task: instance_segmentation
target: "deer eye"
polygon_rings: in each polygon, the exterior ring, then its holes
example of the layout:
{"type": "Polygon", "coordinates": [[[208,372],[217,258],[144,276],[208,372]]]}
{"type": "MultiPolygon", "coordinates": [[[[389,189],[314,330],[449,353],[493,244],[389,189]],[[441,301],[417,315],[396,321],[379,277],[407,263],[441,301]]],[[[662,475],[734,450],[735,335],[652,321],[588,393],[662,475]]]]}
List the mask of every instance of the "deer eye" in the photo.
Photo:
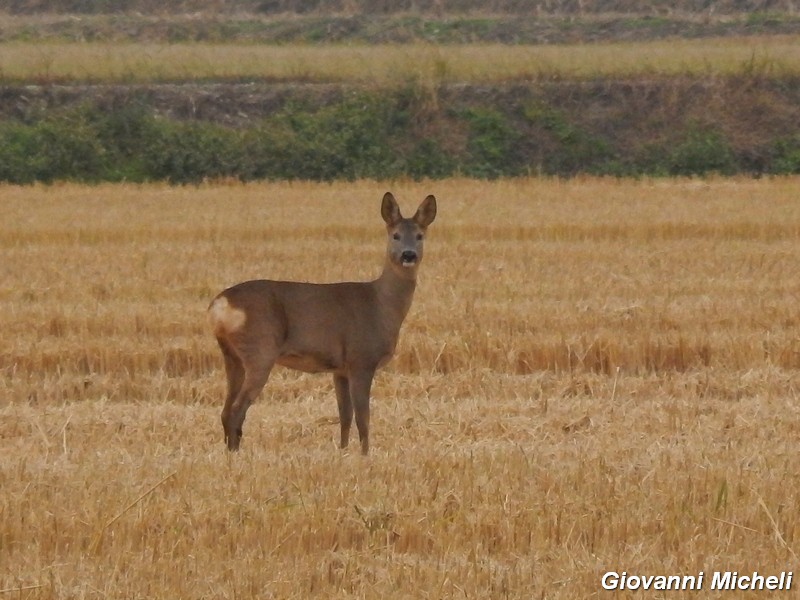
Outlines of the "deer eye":
{"type": "Polygon", "coordinates": [[[396,240],[400,240],[401,237],[399,233],[394,233],[393,235],[393,239],[396,240]]]}
{"type": "Polygon", "coordinates": [[[418,233],[416,236],[416,239],[419,241],[423,239],[423,235],[422,233],[418,233]]]}

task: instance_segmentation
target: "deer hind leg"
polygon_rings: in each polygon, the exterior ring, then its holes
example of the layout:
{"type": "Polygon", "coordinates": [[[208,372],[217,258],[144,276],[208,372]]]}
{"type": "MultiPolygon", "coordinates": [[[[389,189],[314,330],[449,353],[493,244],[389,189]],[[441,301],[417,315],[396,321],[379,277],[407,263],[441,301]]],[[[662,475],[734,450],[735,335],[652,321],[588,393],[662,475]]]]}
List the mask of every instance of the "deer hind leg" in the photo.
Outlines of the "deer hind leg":
{"type": "Polygon", "coordinates": [[[275,360],[277,353],[268,348],[262,348],[257,350],[248,352],[237,351],[229,349],[230,359],[226,356],[226,371],[230,362],[232,370],[228,370],[229,392],[221,417],[227,446],[230,451],[238,450],[242,436],[242,428],[248,408],[257,397],[266,383],[275,360]]]}
{"type": "Polygon", "coordinates": [[[348,378],[341,375],[334,375],[334,384],[336,393],[340,422],[341,431],[340,446],[343,449],[347,447],[349,442],[349,437],[353,416],[353,405],[351,401],[348,378]]]}
{"type": "Polygon", "coordinates": [[[222,352],[224,359],[227,381],[227,394],[225,404],[226,409],[230,406],[238,394],[244,381],[245,372],[244,367],[240,358],[228,345],[221,337],[218,342],[222,352]]]}
{"type": "Polygon", "coordinates": [[[371,386],[374,375],[374,370],[362,370],[348,374],[350,397],[355,414],[356,425],[358,430],[362,454],[367,456],[369,448],[370,397],[371,386]]]}

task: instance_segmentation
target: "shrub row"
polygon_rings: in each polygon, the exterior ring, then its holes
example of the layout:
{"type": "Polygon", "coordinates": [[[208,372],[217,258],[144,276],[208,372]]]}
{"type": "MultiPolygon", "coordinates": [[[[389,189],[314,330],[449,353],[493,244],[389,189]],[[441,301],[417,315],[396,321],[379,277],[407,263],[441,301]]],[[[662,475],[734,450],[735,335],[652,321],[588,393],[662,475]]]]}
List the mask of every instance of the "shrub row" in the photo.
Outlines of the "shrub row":
{"type": "Polygon", "coordinates": [[[123,109],[106,110],[90,102],[83,105],[0,122],[0,180],[15,183],[64,181],[163,181],[189,183],[218,178],[335,180],[340,179],[442,178],[457,175],[482,178],[536,174],[571,176],[582,173],[614,176],[736,174],[800,174],[800,126],[746,148],[733,144],[719,125],[690,119],[680,123],[666,122],[633,143],[613,128],[605,130],[595,122],[585,122],[555,104],[530,99],[516,105],[499,107],[490,102],[439,108],[414,89],[378,93],[355,92],[325,106],[305,106],[294,101],[246,128],[196,120],[178,120],[162,117],[145,101],[131,101],[123,109]]]}

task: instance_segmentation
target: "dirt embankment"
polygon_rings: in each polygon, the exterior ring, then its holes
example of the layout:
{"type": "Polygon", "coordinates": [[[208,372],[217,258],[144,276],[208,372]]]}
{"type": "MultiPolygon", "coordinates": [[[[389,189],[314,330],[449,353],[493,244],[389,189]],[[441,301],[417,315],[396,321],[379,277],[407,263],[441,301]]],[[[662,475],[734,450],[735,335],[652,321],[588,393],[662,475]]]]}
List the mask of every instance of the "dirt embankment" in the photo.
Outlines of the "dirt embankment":
{"type": "Polygon", "coordinates": [[[94,14],[109,13],[176,14],[199,13],[233,14],[240,13],[283,14],[333,13],[388,14],[406,13],[457,14],[468,12],[490,14],[547,14],[570,15],[605,14],[669,15],[674,14],[695,14],[708,16],[738,14],[757,12],[795,12],[797,8],[793,0],[721,0],[710,3],[706,0],[660,0],[656,1],[634,0],[542,0],[534,2],[515,0],[226,0],[180,0],[168,3],[158,0],[8,0],[5,10],[16,14],[55,13],[94,14]]]}
{"type": "MultiPolygon", "coordinates": [[[[794,131],[800,123],[800,82],[756,77],[718,78],[667,77],[650,79],[540,82],[501,85],[452,84],[425,91],[428,97],[423,99],[430,118],[445,118],[447,112],[477,106],[490,107],[512,117],[533,103],[550,105],[607,135],[613,135],[615,130],[652,130],[687,121],[718,125],[734,137],[749,139],[794,131]]],[[[338,102],[359,88],[351,85],[331,84],[251,82],[117,85],[9,85],[0,87],[0,119],[27,119],[81,105],[91,105],[101,111],[112,111],[132,103],[143,104],[162,116],[174,119],[207,121],[235,127],[244,127],[274,114],[290,104],[299,104],[312,110],[338,102]]]]}
{"type": "Polygon", "coordinates": [[[36,0],[12,0],[0,9],[0,41],[104,41],[118,43],[166,43],[189,42],[240,43],[351,43],[368,44],[421,42],[439,44],[483,43],[524,44],[591,43],[601,41],[642,41],[669,38],[691,38],[763,35],[794,35],[800,33],[800,14],[792,1],[706,2],[639,2],[635,0],[520,2],[516,0],[412,0],[408,2],[341,0],[324,1],[292,0],[242,0],[226,2],[203,0],[164,3],[151,0],[58,0],[44,3],[36,0]]]}
{"type": "Polygon", "coordinates": [[[0,119],[28,120],[75,107],[88,105],[102,112],[110,112],[134,103],[145,105],[160,116],[181,120],[199,120],[218,123],[228,126],[242,127],[273,114],[291,102],[301,101],[312,106],[322,106],[337,101],[345,92],[347,86],[327,84],[214,83],[186,83],[182,84],[143,84],[129,85],[111,84],[14,85],[0,86],[0,119]]]}
{"type": "Polygon", "coordinates": [[[673,38],[740,37],[758,35],[795,35],[800,33],[800,16],[782,15],[736,15],[705,19],[690,14],[663,17],[628,15],[585,15],[576,17],[561,15],[505,15],[486,17],[435,15],[295,15],[275,17],[264,15],[236,15],[229,17],[214,15],[176,15],[160,16],[136,14],[116,15],[87,15],[18,16],[5,19],[0,27],[0,42],[61,41],[131,43],[178,43],[193,42],[288,44],[356,43],[360,44],[415,43],[451,44],[476,43],[521,44],[566,44],[621,41],[636,42],[673,38]]]}

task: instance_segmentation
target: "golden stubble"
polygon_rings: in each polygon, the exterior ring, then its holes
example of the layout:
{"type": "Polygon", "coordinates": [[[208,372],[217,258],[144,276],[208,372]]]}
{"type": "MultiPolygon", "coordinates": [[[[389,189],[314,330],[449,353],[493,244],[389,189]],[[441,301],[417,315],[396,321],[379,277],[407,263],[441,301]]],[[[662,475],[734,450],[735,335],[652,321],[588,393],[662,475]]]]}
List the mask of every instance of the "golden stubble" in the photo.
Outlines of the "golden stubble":
{"type": "Polygon", "coordinates": [[[484,44],[436,45],[432,44],[344,45],[284,45],[191,43],[11,42],[0,44],[0,75],[8,81],[71,82],[77,81],[118,83],[228,79],[262,79],[270,81],[359,83],[373,85],[405,85],[411,80],[422,84],[457,83],[497,83],[530,79],[663,76],[691,75],[696,76],[792,76],[798,73],[800,49],[796,36],[776,35],[726,38],[676,39],[641,42],[608,42],[588,44],[522,45],[484,44]]]}
{"type": "Polygon", "coordinates": [[[541,180],[239,184],[180,187],[131,185],[0,187],[0,327],[0,589],[25,598],[238,597],[449,597],[576,598],[599,593],[602,573],[692,574],[720,570],[781,572],[797,565],[798,385],[797,299],[800,294],[800,179],[767,180],[541,180]],[[249,411],[241,453],[226,453],[218,417],[225,391],[221,360],[205,312],[216,292],[237,281],[260,277],[314,281],[363,280],[378,276],[385,246],[379,199],[389,188],[408,212],[430,192],[438,196],[439,214],[429,233],[414,305],[401,333],[397,356],[374,381],[372,454],[366,459],[337,450],[336,406],[330,378],[276,369],[259,402],[249,411]]]}

